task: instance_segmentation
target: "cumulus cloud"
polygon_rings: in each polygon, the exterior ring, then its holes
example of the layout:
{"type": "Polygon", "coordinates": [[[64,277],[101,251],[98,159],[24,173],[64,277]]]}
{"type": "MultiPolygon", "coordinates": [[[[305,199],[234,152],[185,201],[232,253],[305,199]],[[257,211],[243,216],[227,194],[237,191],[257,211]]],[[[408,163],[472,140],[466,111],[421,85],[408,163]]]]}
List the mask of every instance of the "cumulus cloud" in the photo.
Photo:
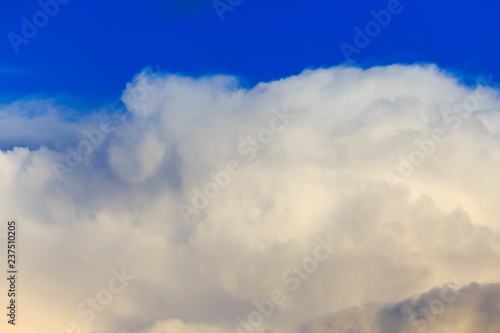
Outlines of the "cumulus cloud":
{"type": "MultiPolygon", "coordinates": [[[[383,309],[394,311],[396,302],[427,291],[455,278],[462,284],[498,282],[500,252],[497,197],[500,178],[500,105],[498,90],[482,79],[473,87],[461,85],[460,79],[431,65],[419,66],[398,65],[366,69],[338,67],[305,71],[299,75],[243,89],[234,77],[216,76],[193,78],[170,74],[140,73],[127,87],[122,97],[128,116],[99,112],[76,121],[60,118],[60,106],[48,103],[55,110],[49,122],[47,112],[32,117],[2,118],[3,129],[15,123],[19,132],[0,151],[0,211],[3,219],[16,218],[20,225],[20,270],[23,274],[21,303],[26,314],[19,325],[31,333],[64,332],[69,321],[85,332],[233,332],[250,328],[258,332],[289,332],[308,320],[372,302],[381,305],[356,312],[356,321],[375,322],[383,309]],[[112,300],[93,308],[88,299],[103,300],[115,270],[136,276],[121,292],[112,294],[112,300]],[[318,260],[318,238],[326,242],[328,237],[340,245],[324,261],[318,260]],[[275,304],[269,317],[255,303],[268,306],[275,290],[282,291],[280,304],[275,304]],[[29,136],[36,127],[46,134],[29,136]],[[53,124],[49,132],[43,122],[53,124]],[[25,137],[33,144],[26,147],[25,137]],[[61,128],[61,137],[53,133],[61,128]]],[[[460,310],[479,317],[495,308],[493,299],[477,310],[473,297],[460,297],[460,310]]],[[[462,323],[450,308],[441,318],[456,328],[462,323]]],[[[463,291],[476,290],[480,298],[490,286],[471,285],[463,291]]],[[[311,326],[310,332],[323,329],[320,324],[311,326]]],[[[393,321],[396,328],[403,319],[399,317],[393,321]]]]}

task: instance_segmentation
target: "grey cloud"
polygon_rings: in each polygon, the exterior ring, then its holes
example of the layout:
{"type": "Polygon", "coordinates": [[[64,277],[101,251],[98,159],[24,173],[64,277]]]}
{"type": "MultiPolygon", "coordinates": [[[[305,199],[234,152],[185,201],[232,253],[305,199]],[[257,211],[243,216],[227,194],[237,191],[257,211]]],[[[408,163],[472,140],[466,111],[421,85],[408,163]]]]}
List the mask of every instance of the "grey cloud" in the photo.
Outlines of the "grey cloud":
{"type": "Polygon", "coordinates": [[[460,288],[451,284],[435,288],[423,294],[409,298],[398,303],[380,304],[369,304],[354,308],[341,311],[326,317],[310,321],[301,325],[297,332],[304,333],[410,333],[416,332],[441,333],[453,332],[458,333],[476,332],[481,333],[491,333],[498,332],[500,328],[500,319],[498,315],[500,308],[500,283],[483,284],[472,283],[460,288]]]}

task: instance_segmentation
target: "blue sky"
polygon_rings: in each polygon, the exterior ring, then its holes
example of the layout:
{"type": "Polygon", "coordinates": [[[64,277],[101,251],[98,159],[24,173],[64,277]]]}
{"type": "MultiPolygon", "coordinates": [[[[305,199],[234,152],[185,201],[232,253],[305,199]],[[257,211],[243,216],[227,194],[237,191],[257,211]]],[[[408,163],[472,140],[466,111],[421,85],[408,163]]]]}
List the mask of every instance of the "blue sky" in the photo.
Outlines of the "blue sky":
{"type": "MultiPolygon", "coordinates": [[[[362,28],[373,19],[369,12],[386,9],[389,1],[280,1],[276,2],[243,0],[230,11],[225,12],[221,21],[211,1],[161,1],[157,0],[96,2],[71,0],[59,6],[58,12],[25,44],[19,44],[17,54],[7,35],[11,32],[21,36],[24,16],[32,23],[33,16],[42,9],[36,1],[1,2],[0,15],[0,101],[6,103],[28,96],[56,98],[62,103],[79,108],[91,108],[106,104],[118,97],[133,76],[147,66],[157,67],[164,71],[196,76],[215,73],[225,73],[238,76],[243,85],[251,86],[259,82],[273,80],[300,73],[305,68],[327,67],[340,64],[346,60],[339,46],[343,42],[353,44],[355,26],[362,28]]],[[[382,64],[425,62],[433,62],[446,69],[468,75],[491,74],[495,77],[500,77],[498,55],[500,51],[500,2],[492,0],[475,1],[459,1],[401,0],[401,13],[392,16],[391,22],[379,32],[361,52],[352,57],[356,64],[365,67],[382,64]]]]}

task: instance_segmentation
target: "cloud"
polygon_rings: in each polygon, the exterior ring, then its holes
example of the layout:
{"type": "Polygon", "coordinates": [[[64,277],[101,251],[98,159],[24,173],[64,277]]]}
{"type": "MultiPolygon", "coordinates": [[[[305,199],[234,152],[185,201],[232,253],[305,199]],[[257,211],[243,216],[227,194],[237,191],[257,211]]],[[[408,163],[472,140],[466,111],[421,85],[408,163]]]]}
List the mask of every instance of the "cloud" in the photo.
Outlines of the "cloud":
{"type": "Polygon", "coordinates": [[[165,332],[188,333],[225,333],[229,330],[224,330],[213,326],[201,325],[195,325],[187,324],[177,319],[173,319],[161,322],[157,322],[152,328],[143,333],[161,333],[165,332]]]}
{"type": "Polygon", "coordinates": [[[0,209],[2,221],[13,217],[19,221],[23,303],[27,315],[20,323],[29,332],[61,332],[71,320],[83,331],[147,332],[164,326],[173,330],[237,330],[238,318],[247,321],[257,309],[255,303],[268,304],[273,290],[281,290],[286,300],[255,329],[271,332],[289,332],[302,322],[372,302],[386,304],[420,294],[455,278],[462,284],[498,282],[500,253],[498,207],[500,127],[498,90],[482,82],[472,87],[460,84],[460,79],[433,66],[397,65],[367,69],[339,67],[303,71],[300,75],[258,85],[250,89],[242,88],[234,77],[216,76],[193,78],[169,74],[141,73],[128,84],[122,98],[127,108],[126,117],[102,110],[75,121],[61,117],[65,108],[43,100],[3,107],[21,111],[53,109],[28,116],[3,116],[1,127],[17,129],[0,153],[0,209]],[[137,277],[89,322],[76,309],[107,287],[113,271],[123,269],[137,277]],[[329,235],[341,245],[311,273],[302,270],[317,248],[317,238],[329,235]],[[300,277],[300,287],[293,290],[288,270],[300,277]],[[56,161],[65,167],[61,182],[53,171],[56,161]],[[435,130],[440,129],[445,140],[433,141],[435,130]],[[414,171],[402,176],[398,170],[409,165],[414,171]]]}
{"type": "Polygon", "coordinates": [[[36,149],[43,145],[61,149],[67,144],[75,140],[74,133],[80,126],[76,123],[68,123],[66,118],[70,115],[76,112],[66,107],[56,107],[53,100],[45,100],[27,99],[10,104],[0,105],[0,149],[5,150],[12,148],[14,146],[25,146],[36,149]],[[62,117],[64,113],[67,117],[62,117]]]}
{"type": "Polygon", "coordinates": [[[497,332],[500,328],[500,319],[497,314],[500,309],[500,283],[483,285],[472,283],[459,289],[450,285],[437,288],[418,296],[410,298],[395,304],[369,304],[354,308],[341,311],[330,316],[303,324],[299,333],[340,333],[351,332],[355,333],[412,332],[445,333],[488,332],[497,332]]]}

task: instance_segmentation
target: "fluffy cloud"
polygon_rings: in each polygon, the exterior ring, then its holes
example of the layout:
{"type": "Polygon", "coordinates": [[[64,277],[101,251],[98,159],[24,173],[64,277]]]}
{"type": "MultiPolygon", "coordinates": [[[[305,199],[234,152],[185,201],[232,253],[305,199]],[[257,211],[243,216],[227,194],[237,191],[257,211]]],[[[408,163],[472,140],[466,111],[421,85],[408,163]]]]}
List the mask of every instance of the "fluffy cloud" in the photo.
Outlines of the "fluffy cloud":
{"type": "MultiPolygon", "coordinates": [[[[63,332],[72,320],[82,331],[106,332],[234,332],[260,320],[254,313],[279,290],[284,301],[273,305],[272,315],[264,315],[254,331],[290,332],[308,320],[372,302],[390,304],[420,294],[455,278],[463,285],[498,281],[500,253],[497,194],[500,180],[500,103],[497,90],[482,82],[471,88],[434,66],[393,66],[362,69],[346,67],[308,70],[299,75],[245,89],[233,77],[219,76],[195,78],[143,72],[128,85],[122,98],[127,108],[127,117],[99,112],[74,122],[60,117],[59,107],[30,116],[21,112],[17,118],[2,117],[2,128],[24,123],[28,127],[17,126],[17,135],[0,150],[0,211],[3,219],[16,218],[20,225],[20,270],[23,274],[21,303],[26,314],[18,326],[34,333],[63,332]],[[103,299],[115,271],[125,270],[136,278],[110,300],[93,308],[88,298],[103,299]],[[340,245],[323,261],[317,259],[318,237],[325,242],[328,237],[340,245]],[[42,125],[47,117],[54,117],[49,123],[63,131],[60,138],[42,125]],[[30,135],[38,126],[46,135],[30,135]]],[[[384,305],[355,314],[371,320],[389,305],[384,305]]],[[[463,324],[447,310],[445,318],[452,328],[463,324]]],[[[478,312],[471,303],[463,304],[460,311],[478,312]]],[[[492,298],[481,313],[491,312],[496,303],[492,298]]],[[[27,109],[21,104],[3,107],[1,114],[7,114],[7,108],[27,109]]],[[[309,332],[323,331],[314,324],[309,332]]],[[[461,298],[461,302],[474,302],[472,298],[461,298]]]]}

